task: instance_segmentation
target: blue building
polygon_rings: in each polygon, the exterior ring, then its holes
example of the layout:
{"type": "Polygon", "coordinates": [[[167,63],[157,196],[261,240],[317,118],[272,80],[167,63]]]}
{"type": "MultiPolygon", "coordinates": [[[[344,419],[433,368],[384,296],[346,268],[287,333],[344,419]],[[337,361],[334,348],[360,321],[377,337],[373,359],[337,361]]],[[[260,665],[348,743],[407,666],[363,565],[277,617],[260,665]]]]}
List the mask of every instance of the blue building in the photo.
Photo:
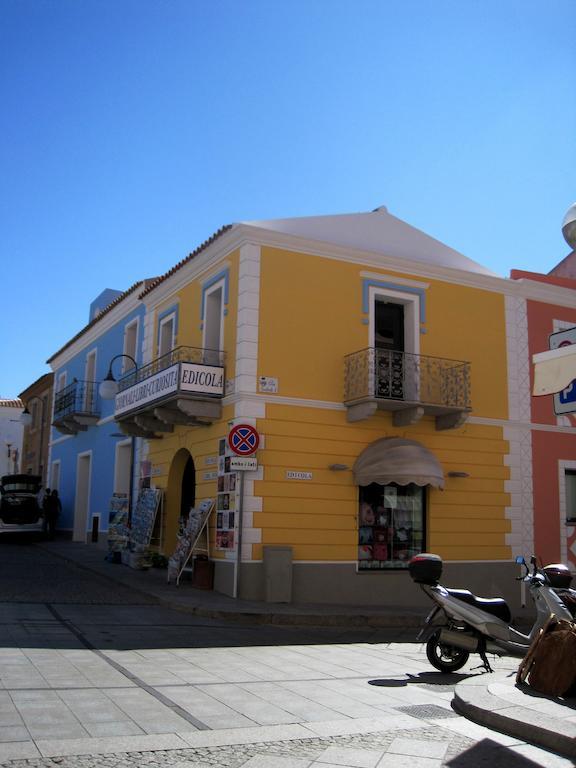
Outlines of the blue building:
{"type": "Polygon", "coordinates": [[[47,482],[48,487],[58,489],[62,503],[62,511],[57,528],[79,542],[94,540],[108,529],[110,501],[114,493],[122,493],[133,499],[136,486],[135,472],[141,441],[137,435],[122,432],[113,418],[114,402],[102,399],[99,393],[99,384],[111,371],[114,378],[119,379],[141,362],[145,307],[138,297],[147,284],[143,280],[124,292],[106,289],[91,304],[88,324],[47,361],[54,372],[54,397],[47,482]]]}

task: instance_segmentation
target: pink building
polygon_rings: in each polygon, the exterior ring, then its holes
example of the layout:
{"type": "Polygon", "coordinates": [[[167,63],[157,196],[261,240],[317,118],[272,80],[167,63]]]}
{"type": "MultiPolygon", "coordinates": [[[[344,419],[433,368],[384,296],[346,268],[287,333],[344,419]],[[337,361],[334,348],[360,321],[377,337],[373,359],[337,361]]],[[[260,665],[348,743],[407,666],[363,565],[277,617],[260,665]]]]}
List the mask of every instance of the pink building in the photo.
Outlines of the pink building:
{"type": "MultiPolygon", "coordinates": [[[[545,562],[563,562],[576,572],[576,383],[572,382],[570,386],[559,394],[536,397],[529,395],[529,408],[522,409],[530,418],[529,433],[524,444],[526,451],[531,450],[531,478],[524,472],[526,508],[526,524],[532,527],[535,554],[545,562]]],[[[574,251],[547,275],[513,270],[510,277],[517,281],[524,305],[528,359],[532,360],[533,354],[570,343],[576,343],[576,255],[574,251]]],[[[530,394],[533,390],[533,368],[530,364],[530,394]]]]}

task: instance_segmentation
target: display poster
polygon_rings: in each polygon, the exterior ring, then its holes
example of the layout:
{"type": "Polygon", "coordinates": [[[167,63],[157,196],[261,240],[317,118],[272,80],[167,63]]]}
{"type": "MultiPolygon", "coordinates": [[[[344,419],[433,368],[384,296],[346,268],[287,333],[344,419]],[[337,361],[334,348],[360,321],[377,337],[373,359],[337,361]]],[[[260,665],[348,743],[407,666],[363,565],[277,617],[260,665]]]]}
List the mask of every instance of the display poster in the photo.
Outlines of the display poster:
{"type": "Polygon", "coordinates": [[[425,511],[425,496],[422,488],[415,485],[402,486],[390,485],[382,486],[374,484],[366,487],[361,487],[358,521],[358,570],[376,570],[407,567],[412,557],[422,551],[425,511]]]}
{"type": "Polygon", "coordinates": [[[127,494],[121,494],[117,493],[111,499],[109,505],[108,539],[108,547],[110,552],[119,552],[127,547],[129,538],[129,528],[128,524],[129,512],[129,502],[127,494]]]}
{"type": "Polygon", "coordinates": [[[136,506],[134,510],[131,523],[130,538],[130,543],[134,549],[139,550],[145,549],[149,546],[153,531],[157,513],[161,498],[162,491],[157,489],[144,488],[140,490],[136,506]]]}
{"type": "Polygon", "coordinates": [[[217,550],[232,550],[235,546],[235,529],[238,498],[238,474],[230,470],[230,459],[234,455],[228,444],[228,440],[224,438],[219,441],[218,472],[216,508],[217,512],[215,545],[217,550]]]}
{"type": "Polygon", "coordinates": [[[214,499],[206,499],[200,503],[198,507],[191,509],[186,522],[182,530],[177,539],[175,551],[169,559],[167,576],[168,582],[175,581],[178,583],[181,574],[193,553],[194,547],[205,526],[207,525],[209,517],[214,508],[214,499]]]}

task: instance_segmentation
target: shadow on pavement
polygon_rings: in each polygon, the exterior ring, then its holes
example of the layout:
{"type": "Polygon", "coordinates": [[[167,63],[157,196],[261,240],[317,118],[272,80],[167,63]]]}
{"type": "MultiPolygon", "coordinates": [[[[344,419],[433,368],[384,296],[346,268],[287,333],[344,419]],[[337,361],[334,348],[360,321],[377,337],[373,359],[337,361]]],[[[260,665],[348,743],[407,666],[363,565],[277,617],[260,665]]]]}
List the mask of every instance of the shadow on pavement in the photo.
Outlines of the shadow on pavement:
{"type": "Polygon", "coordinates": [[[461,681],[470,677],[475,676],[476,673],[465,674],[432,672],[423,672],[416,675],[408,674],[404,679],[392,678],[387,678],[370,680],[369,684],[374,686],[391,687],[404,687],[410,684],[444,686],[454,686],[461,681]]]}
{"type": "MultiPolygon", "coordinates": [[[[457,756],[446,761],[444,765],[453,768],[479,768],[483,766],[490,766],[490,768],[540,768],[547,763],[536,762],[509,748],[498,744],[489,739],[484,739],[457,756]]],[[[552,757],[558,757],[550,753],[552,757]]]]}

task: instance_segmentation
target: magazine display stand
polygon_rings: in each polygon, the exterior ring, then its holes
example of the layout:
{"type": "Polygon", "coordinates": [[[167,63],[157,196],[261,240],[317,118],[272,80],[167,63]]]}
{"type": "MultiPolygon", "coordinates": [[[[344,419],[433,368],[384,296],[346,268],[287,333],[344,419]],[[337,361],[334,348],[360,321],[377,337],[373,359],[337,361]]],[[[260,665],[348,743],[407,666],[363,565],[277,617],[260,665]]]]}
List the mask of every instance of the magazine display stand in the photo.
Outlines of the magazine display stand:
{"type": "Polygon", "coordinates": [[[108,547],[109,553],[119,553],[116,555],[119,559],[121,551],[127,547],[129,538],[129,529],[128,525],[129,507],[127,494],[114,494],[109,505],[108,547]]]}
{"type": "Polygon", "coordinates": [[[162,490],[146,488],[140,491],[135,509],[132,518],[130,534],[130,548],[136,551],[143,551],[149,547],[151,541],[157,514],[162,498],[162,490]]]}
{"type": "Polygon", "coordinates": [[[207,528],[209,517],[214,508],[214,499],[206,499],[200,503],[198,508],[191,508],[184,532],[178,537],[176,548],[169,560],[167,579],[168,583],[174,581],[178,586],[182,575],[187,568],[188,563],[194,555],[201,554],[209,555],[209,540],[207,528]]]}

